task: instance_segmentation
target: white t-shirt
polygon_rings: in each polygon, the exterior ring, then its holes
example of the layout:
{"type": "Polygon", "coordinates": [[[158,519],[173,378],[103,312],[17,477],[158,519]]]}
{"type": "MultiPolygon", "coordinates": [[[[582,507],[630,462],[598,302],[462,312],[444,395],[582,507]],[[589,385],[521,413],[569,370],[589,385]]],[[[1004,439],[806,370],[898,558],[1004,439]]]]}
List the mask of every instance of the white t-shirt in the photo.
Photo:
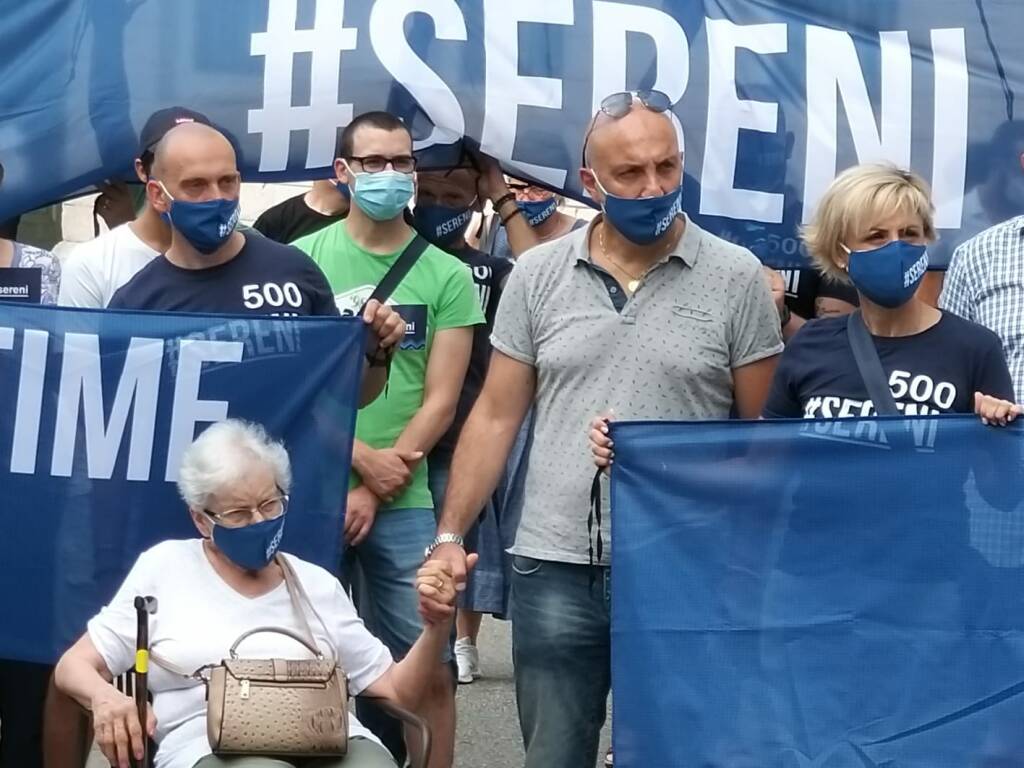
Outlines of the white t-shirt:
{"type": "MultiPolygon", "coordinates": [[[[153,654],[182,669],[192,671],[208,664],[217,664],[228,657],[231,644],[246,630],[261,626],[275,626],[301,632],[284,583],[261,597],[248,598],[235,591],[218,575],[207,558],[200,539],[166,541],[141,554],[112,602],[88,623],[88,634],[112,673],[118,675],[134,664],[136,629],[135,596],[156,596],[157,612],[149,618],[150,643],[153,654]]],[[[322,652],[333,653],[348,676],[350,695],[357,695],[385,674],[393,662],[389,650],[367,630],[337,579],[321,567],[287,556],[327,629],[328,638],[319,619],[307,609],[306,618],[322,652]]],[[[156,768],[190,768],[211,752],[207,738],[205,686],[197,681],[185,679],[151,662],[148,677],[157,724],[156,768]]],[[[238,655],[250,658],[310,658],[309,652],[291,639],[279,634],[261,633],[244,640],[238,655]]],[[[349,714],[349,735],[377,740],[349,714]]]]}
{"type": "Polygon", "coordinates": [[[63,273],[58,302],[60,306],[106,308],[115,292],[160,254],[143,242],[127,223],[73,248],[63,266],[63,273]]]}

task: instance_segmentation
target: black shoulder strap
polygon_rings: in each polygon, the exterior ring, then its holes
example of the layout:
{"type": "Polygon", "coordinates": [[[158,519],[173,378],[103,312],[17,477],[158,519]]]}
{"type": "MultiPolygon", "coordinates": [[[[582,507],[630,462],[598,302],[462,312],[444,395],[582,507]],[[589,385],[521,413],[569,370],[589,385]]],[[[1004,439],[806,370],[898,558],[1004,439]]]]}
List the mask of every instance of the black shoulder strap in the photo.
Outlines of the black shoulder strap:
{"type": "Polygon", "coordinates": [[[874,343],[858,308],[848,316],[847,328],[849,341],[856,363],[878,415],[889,416],[901,415],[892,394],[874,343]]]}
{"type": "Polygon", "coordinates": [[[372,300],[376,300],[382,303],[386,302],[425,250],[429,244],[421,235],[417,234],[406,247],[367,300],[363,307],[372,300]]]}

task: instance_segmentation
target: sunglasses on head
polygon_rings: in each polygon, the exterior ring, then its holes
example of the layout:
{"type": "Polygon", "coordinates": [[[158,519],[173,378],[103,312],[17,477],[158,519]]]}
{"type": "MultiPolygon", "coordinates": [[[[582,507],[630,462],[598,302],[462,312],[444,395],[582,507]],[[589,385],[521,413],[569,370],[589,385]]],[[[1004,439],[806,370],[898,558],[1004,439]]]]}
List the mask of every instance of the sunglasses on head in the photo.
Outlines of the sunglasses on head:
{"type": "Polygon", "coordinates": [[[634,100],[638,101],[643,107],[653,112],[660,113],[668,112],[672,105],[669,96],[663,92],[656,90],[638,90],[618,92],[605,97],[599,105],[599,110],[592,119],[585,137],[582,154],[582,167],[586,167],[586,149],[599,115],[603,113],[614,119],[622,118],[632,110],[634,100]]]}

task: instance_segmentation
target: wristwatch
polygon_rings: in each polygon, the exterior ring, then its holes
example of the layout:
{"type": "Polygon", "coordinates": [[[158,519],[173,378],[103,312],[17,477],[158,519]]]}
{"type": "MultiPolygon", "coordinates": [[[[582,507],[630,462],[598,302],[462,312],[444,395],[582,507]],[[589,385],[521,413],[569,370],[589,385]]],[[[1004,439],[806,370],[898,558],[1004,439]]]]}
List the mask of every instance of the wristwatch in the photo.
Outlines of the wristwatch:
{"type": "Polygon", "coordinates": [[[464,538],[460,535],[453,533],[442,533],[437,535],[425,551],[424,558],[429,559],[433,552],[440,546],[444,544],[456,544],[464,549],[464,538]]]}

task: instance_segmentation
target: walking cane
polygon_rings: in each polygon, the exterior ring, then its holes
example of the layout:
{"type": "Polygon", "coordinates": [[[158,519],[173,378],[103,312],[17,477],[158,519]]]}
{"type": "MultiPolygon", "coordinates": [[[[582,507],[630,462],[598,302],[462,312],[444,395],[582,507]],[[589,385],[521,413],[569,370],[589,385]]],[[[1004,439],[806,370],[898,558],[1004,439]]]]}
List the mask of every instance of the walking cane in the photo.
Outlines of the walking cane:
{"type": "Polygon", "coordinates": [[[150,596],[145,597],[137,596],[134,601],[137,619],[136,654],[135,658],[133,691],[137,709],[139,721],[143,732],[143,759],[136,765],[146,768],[148,764],[148,737],[147,730],[148,686],[147,682],[149,655],[149,615],[157,612],[157,598],[150,596]]]}

